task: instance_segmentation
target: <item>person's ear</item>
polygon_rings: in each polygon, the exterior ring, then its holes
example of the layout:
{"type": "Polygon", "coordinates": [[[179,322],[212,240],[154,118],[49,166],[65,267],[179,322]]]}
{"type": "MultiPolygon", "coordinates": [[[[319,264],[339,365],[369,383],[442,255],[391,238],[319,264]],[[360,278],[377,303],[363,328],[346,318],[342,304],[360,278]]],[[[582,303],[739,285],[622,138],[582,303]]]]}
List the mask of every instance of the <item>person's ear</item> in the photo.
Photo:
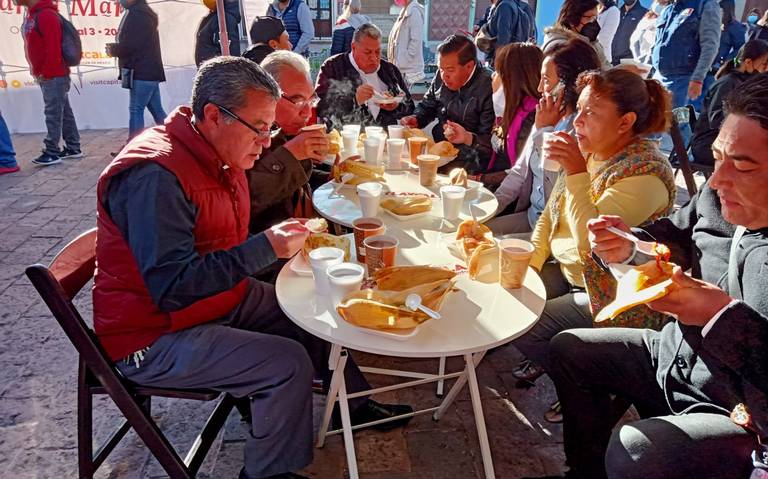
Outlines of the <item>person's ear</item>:
{"type": "Polygon", "coordinates": [[[207,103],[203,109],[204,118],[204,122],[211,125],[219,125],[223,119],[223,115],[221,111],[218,107],[211,103],[207,103]]]}
{"type": "Polygon", "coordinates": [[[279,42],[276,40],[272,39],[268,41],[268,46],[274,50],[277,50],[279,46],[279,42]]]}
{"type": "Polygon", "coordinates": [[[619,133],[624,134],[631,131],[633,127],[637,120],[637,114],[634,112],[628,112],[621,116],[617,130],[619,133]]]}

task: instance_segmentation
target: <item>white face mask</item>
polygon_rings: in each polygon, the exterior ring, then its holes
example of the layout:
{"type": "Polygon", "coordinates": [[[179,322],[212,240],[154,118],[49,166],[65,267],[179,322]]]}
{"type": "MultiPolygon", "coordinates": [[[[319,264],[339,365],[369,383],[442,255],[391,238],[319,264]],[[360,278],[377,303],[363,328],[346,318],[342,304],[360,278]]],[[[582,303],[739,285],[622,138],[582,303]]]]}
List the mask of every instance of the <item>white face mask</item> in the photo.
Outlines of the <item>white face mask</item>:
{"type": "Polygon", "coordinates": [[[496,117],[503,117],[505,109],[505,97],[504,88],[502,84],[493,94],[492,98],[494,110],[496,117]]]}

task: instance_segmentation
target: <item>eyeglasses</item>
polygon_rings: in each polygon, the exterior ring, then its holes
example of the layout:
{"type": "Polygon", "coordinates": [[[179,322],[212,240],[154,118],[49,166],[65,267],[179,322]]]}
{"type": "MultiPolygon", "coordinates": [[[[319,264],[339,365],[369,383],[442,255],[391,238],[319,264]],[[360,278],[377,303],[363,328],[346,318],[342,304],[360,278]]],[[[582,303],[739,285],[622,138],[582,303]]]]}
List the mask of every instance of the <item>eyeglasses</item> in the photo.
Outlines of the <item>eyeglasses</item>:
{"type": "Polygon", "coordinates": [[[269,138],[278,133],[279,133],[280,129],[274,122],[268,129],[258,129],[228,109],[219,105],[215,103],[211,103],[224,113],[237,121],[255,133],[259,139],[264,139],[269,138]]]}
{"type": "Polygon", "coordinates": [[[317,106],[320,100],[318,96],[314,95],[308,99],[295,100],[291,98],[284,94],[282,94],[281,97],[295,106],[300,109],[302,109],[305,107],[313,108],[317,106]]]}

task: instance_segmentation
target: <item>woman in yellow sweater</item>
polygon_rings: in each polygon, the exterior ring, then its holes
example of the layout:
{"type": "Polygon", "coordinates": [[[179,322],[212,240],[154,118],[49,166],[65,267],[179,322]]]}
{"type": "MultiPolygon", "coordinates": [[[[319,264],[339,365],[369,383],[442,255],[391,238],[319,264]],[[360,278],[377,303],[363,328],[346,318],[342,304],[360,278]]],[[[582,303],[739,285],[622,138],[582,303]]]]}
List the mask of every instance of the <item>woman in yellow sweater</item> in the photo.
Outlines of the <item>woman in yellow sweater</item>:
{"type": "MultiPolygon", "coordinates": [[[[590,253],[586,221],[601,215],[619,215],[628,224],[636,226],[666,215],[673,207],[676,189],[672,169],[653,141],[646,139],[647,135],[668,130],[671,113],[670,95],[656,80],[646,80],[626,70],[613,69],[605,72],[587,72],[579,77],[580,94],[574,123],[575,137],[565,132],[557,132],[557,141],[548,142],[548,156],[562,165],[562,171],[546,206],[535,227],[532,238],[536,249],[530,265],[539,271],[546,288],[548,300],[540,320],[530,331],[512,343],[531,361],[516,370],[515,376],[532,381],[546,369],[549,341],[558,332],[572,328],[591,327],[592,321],[588,296],[585,291],[583,258],[590,253]]],[[[547,419],[557,419],[558,414],[549,414],[547,419]]]]}

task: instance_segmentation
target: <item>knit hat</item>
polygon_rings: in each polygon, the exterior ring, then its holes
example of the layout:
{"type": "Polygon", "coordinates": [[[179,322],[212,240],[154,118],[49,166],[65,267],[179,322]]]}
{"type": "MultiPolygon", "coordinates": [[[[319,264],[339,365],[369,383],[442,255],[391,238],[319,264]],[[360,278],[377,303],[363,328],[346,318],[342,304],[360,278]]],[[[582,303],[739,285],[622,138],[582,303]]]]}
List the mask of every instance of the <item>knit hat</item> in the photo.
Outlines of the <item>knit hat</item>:
{"type": "Polygon", "coordinates": [[[275,17],[267,16],[259,16],[254,18],[254,19],[249,32],[250,38],[252,44],[266,44],[271,40],[279,40],[280,37],[285,30],[282,20],[275,17]]]}

